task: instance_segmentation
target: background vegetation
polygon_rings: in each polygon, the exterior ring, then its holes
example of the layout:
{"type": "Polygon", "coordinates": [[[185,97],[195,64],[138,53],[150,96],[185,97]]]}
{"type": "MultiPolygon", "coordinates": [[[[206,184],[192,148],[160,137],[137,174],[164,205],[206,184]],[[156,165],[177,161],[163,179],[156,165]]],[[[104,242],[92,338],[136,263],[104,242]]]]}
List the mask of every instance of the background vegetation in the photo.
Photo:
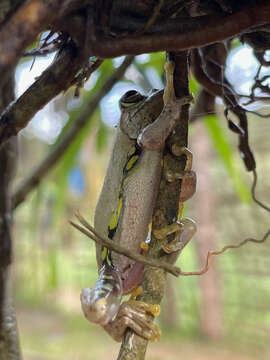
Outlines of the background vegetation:
{"type": "MultiPolygon", "coordinates": [[[[135,86],[147,92],[152,87],[162,87],[162,66],[164,59],[163,52],[152,55],[139,56],[127,71],[123,80],[115,86],[105,98],[78,137],[53,170],[36,190],[17,208],[14,228],[15,248],[15,259],[13,273],[19,327],[25,359],[84,359],[111,358],[111,353],[117,354],[118,346],[97,326],[87,323],[80,312],[79,290],[86,285],[93,285],[97,277],[94,244],[87,238],[72,229],[68,222],[77,208],[92,223],[94,210],[108,161],[114,134],[114,126],[118,116],[116,104],[121,94],[135,86]]],[[[217,258],[209,272],[202,277],[167,278],[167,290],[162,313],[158,321],[164,333],[161,343],[151,345],[148,359],[178,359],[181,350],[181,357],[192,359],[251,359],[256,356],[262,359],[269,357],[269,336],[270,328],[269,243],[259,245],[249,244],[241,249],[229,252],[217,258]]],[[[194,167],[198,176],[198,192],[185,206],[185,214],[195,219],[198,225],[198,233],[183,253],[178,264],[182,269],[187,271],[201,268],[208,249],[219,249],[226,244],[238,242],[247,237],[261,238],[269,225],[269,215],[252,202],[249,191],[252,178],[245,171],[236,147],[236,136],[228,131],[221,104],[216,102],[217,116],[202,113],[204,120],[194,122],[190,130],[190,147],[194,154],[194,167]]],[[[96,93],[111,71],[123,61],[119,59],[106,60],[86,85],[87,91],[81,88],[81,97],[75,100],[73,87],[64,96],[57,98],[32,120],[20,137],[20,164],[14,188],[28,175],[50,149],[54,148],[57,135],[62,136],[85,102],[96,93]]],[[[269,174],[270,162],[268,134],[270,129],[269,119],[255,119],[255,115],[249,115],[250,141],[257,159],[259,179],[258,197],[269,202],[270,196],[269,174]]],[[[232,79],[240,89],[248,91],[252,85],[249,80],[250,74],[256,72],[256,59],[250,60],[250,66],[243,62],[244,51],[250,51],[247,47],[236,44],[229,59],[232,79]]],[[[17,72],[18,93],[28,78],[34,78],[36,69],[42,65],[37,58],[32,71],[28,62],[20,63],[17,72]]],[[[198,85],[193,79],[191,85],[193,93],[198,94],[198,85]]],[[[267,105],[262,103],[255,103],[258,109],[267,105]]]]}

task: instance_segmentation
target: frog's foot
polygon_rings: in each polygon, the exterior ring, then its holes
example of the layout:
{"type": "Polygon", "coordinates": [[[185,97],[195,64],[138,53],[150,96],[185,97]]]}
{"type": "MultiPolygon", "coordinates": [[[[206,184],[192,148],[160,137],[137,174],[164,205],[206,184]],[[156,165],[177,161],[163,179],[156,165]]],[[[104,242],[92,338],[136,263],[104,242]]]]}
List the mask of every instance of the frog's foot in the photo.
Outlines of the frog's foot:
{"type": "Polygon", "coordinates": [[[171,183],[177,180],[181,180],[182,182],[181,190],[179,196],[179,202],[182,203],[186,201],[192,197],[196,191],[196,189],[197,177],[195,172],[191,170],[189,171],[173,172],[170,170],[165,170],[165,177],[168,182],[171,183]]]}
{"type": "Polygon", "coordinates": [[[148,243],[146,241],[142,241],[144,242],[141,242],[140,247],[141,248],[144,255],[146,255],[148,253],[149,247],[148,243]]]}
{"type": "Polygon", "coordinates": [[[150,304],[139,301],[134,300],[130,300],[121,304],[119,311],[115,319],[110,323],[104,326],[104,329],[117,341],[121,341],[125,333],[127,328],[131,328],[135,333],[144,338],[151,341],[160,341],[161,333],[159,329],[149,318],[148,312],[154,315],[158,314],[160,310],[159,305],[150,304]]]}
{"type": "Polygon", "coordinates": [[[183,226],[181,222],[177,221],[162,228],[153,230],[153,235],[154,233],[155,238],[159,239],[163,239],[167,236],[171,234],[180,232],[183,230],[183,226]]]}
{"type": "Polygon", "coordinates": [[[141,295],[143,293],[143,289],[142,286],[138,286],[131,294],[129,301],[132,300],[136,300],[136,297],[141,295]]]}
{"type": "Polygon", "coordinates": [[[197,228],[196,229],[196,225],[195,221],[189,218],[184,218],[180,220],[182,221],[176,223],[179,227],[173,240],[169,243],[163,245],[162,247],[164,251],[168,254],[174,253],[178,252],[178,255],[189,242],[195,233],[197,228]]]}
{"type": "Polygon", "coordinates": [[[179,157],[183,155],[186,157],[186,163],[184,171],[190,171],[192,168],[193,155],[191,151],[186,147],[182,146],[180,146],[177,144],[172,144],[171,149],[172,153],[177,157],[179,157]]]}

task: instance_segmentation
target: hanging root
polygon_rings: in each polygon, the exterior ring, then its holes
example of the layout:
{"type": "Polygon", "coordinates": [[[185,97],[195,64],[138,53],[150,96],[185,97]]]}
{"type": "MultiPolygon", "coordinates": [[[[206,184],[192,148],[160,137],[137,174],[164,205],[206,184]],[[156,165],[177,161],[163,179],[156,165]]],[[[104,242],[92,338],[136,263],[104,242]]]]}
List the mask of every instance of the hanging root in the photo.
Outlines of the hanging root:
{"type": "Polygon", "coordinates": [[[217,251],[209,251],[207,255],[206,262],[204,267],[201,271],[189,272],[185,272],[181,271],[181,275],[184,276],[202,275],[208,271],[211,263],[211,258],[214,256],[219,255],[223,253],[229,249],[236,249],[241,247],[247,243],[250,242],[258,243],[262,243],[265,242],[270,234],[270,228],[265,234],[262,239],[258,239],[248,238],[244,240],[238,244],[232,245],[228,245],[224,246],[221,250],[217,251]]]}
{"type": "Polygon", "coordinates": [[[258,200],[256,196],[255,191],[257,184],[257,173],[255,169],[253,171],[253,182],[251,188],[251,194],[254,201],[256,203],[261,207],[267,211],[270,212],[270,207],[266,205],[259,200],[258,200]]]}

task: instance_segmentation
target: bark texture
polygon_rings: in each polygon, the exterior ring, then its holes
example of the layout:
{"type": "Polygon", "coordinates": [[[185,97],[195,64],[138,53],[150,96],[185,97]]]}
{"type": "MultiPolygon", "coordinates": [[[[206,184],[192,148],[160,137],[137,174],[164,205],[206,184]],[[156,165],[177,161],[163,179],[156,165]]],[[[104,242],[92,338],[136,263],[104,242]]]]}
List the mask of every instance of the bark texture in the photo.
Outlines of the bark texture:
{"type": "MultiPolygon", "coordinates": [[[[10,187],[15,168],[17,155],[17,138],[12,138],[0,149],[0,360],[17,360],[21,359],[21,355],[19,343],[16,319],[15,312],[12,301],[10,268],[12,259],[12,237],[11,233],[12,223],[12,217],[11,200],[10,187]]],[[[10,78],[8,82],[0,90],[0,107],[2,111],[14,98],[14,89],[13,78],[10,78]]]]}

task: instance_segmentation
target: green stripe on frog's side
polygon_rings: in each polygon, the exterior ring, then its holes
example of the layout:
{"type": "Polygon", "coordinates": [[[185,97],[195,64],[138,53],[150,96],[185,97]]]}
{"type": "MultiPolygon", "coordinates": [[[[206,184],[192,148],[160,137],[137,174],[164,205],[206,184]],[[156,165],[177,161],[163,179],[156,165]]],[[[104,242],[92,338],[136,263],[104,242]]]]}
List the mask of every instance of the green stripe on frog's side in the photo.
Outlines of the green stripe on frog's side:
{"type": "Polygon", "coordinates": [[[130,170],[133,169],[133,168],[137,162],[141,154],[142,149],[141,148],[136,142],[130,151],[127,157],[127,159],[123,169],[123,175],[121,187],[121,191],[122,193],[123,185],[127,177],[130,170]]]}

